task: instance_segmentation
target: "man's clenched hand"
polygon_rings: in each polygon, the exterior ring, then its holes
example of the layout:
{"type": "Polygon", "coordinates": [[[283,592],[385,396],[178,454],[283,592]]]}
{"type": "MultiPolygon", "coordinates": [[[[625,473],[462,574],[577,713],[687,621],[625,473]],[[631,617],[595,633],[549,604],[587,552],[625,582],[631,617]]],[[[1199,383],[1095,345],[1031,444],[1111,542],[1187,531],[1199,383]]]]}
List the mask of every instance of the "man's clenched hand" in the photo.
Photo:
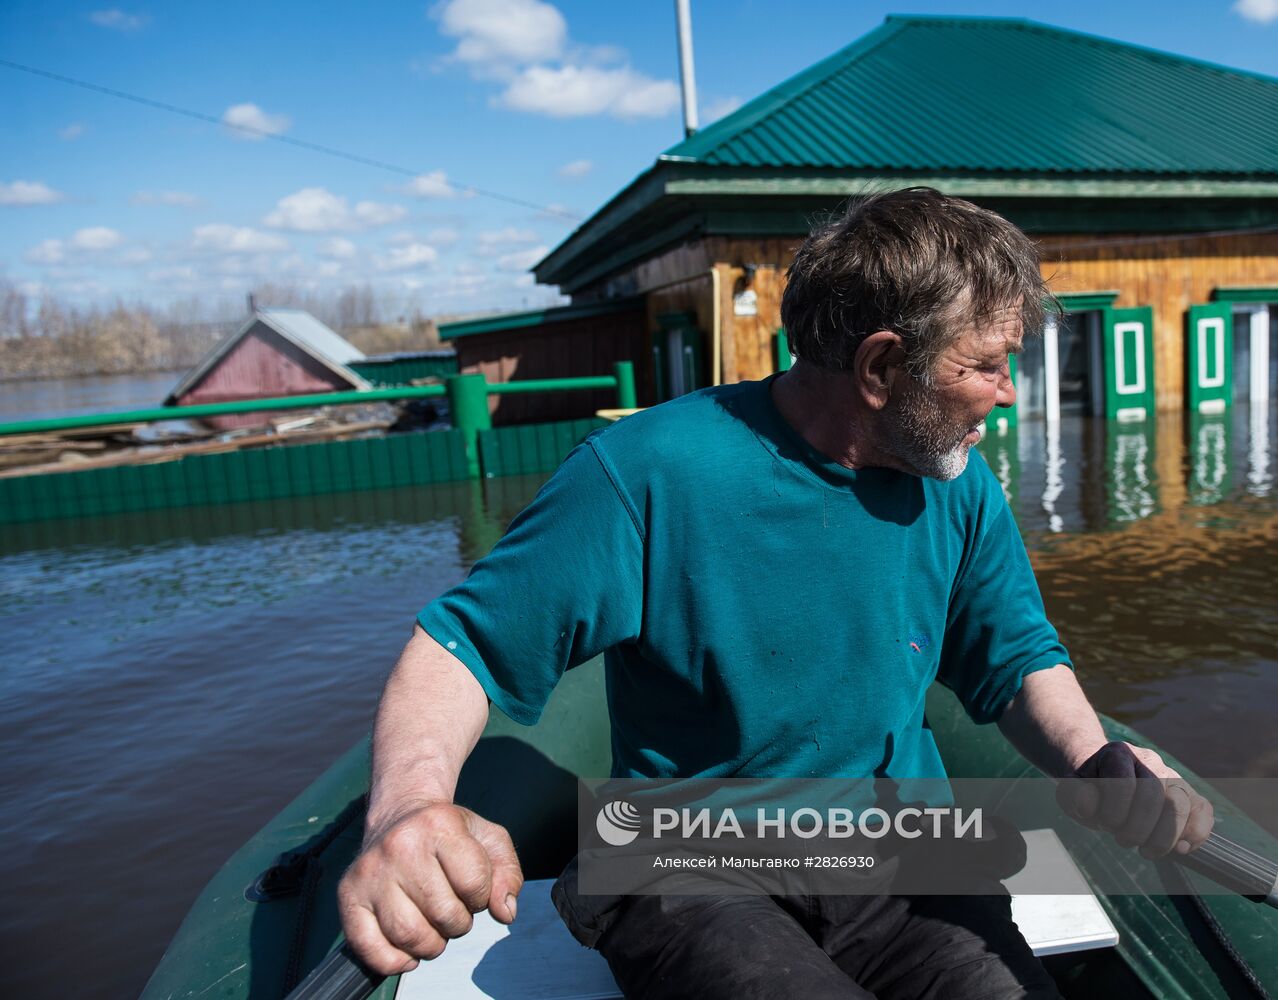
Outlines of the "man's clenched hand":
{"type": "Polygon", "coordinates": [[[418,806],[368,830],[364,848],[339,884],[338,897],[344,932],[354,951],[369,968],[383,975],[395,975],[415,968],[419,959],[433,959],[442,953],[448,940],[469,932],[474,913],[487,909],[495,919],[508,924],[515,918],[517,897],[523,883],[522,872],[508,831],[464,808],[441,802],[418,806]]]}
{"type": "Polygon", "coordinates": [[[1174,850],[1183,855],[1203,844],[1211,831],[1215,817],[1211,803],[1192,789],[1175,771],[1167,767],[1156,752],[1115,741],[1106,744],[1078,767],[1073,776],[1063,779],[1057,786],[1057,800],[1066,813],[1085,826],[1110,831],[1121,846],[1138,847],[1145,858],[1159,858],[1174,850]]]}

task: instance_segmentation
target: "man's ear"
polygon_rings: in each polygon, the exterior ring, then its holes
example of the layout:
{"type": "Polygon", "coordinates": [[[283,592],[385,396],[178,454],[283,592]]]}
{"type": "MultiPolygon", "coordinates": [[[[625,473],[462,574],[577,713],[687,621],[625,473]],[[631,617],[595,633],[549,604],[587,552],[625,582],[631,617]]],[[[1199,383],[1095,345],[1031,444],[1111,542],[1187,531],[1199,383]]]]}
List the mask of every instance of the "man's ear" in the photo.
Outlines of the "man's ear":
{"type": "Polygon", "coordinates": [[[904,366],[906,354],[900,335],[889,331],[878,331],[867,336],[858,347],[854,357],[853,368],[857,387],[867,405],[874,409],[883,409],[891,398],[894,385],[905,373],[904,366]]]}

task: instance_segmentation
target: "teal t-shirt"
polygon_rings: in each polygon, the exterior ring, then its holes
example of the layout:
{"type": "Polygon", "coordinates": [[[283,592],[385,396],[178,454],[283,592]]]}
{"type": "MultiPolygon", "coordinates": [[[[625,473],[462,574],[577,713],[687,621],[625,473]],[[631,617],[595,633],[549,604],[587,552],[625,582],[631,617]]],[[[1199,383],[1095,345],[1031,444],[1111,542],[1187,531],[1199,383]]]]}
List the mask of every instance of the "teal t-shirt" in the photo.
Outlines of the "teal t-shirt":
{"type": "Polygon", "coordinates": [[[489,555],[476,564],[466,580],[421,611],[419,623],[473,672],[494,704],[518,723],[534,724],[563,671],[604,652],[615,777],[942,777],[945,770],[924,719],[925,691],[936,677],[954,690],[975,722],[995,721],[1027,673],[1070,661],[1049,621],[1010,509],[994,476],[975,452],[964,474],[948,484],[882,468],[846,469],[815,451],[784,421],[770,399],[770,379],[702,390],[626,418],[592,435],[574,450],[489,555]]]}

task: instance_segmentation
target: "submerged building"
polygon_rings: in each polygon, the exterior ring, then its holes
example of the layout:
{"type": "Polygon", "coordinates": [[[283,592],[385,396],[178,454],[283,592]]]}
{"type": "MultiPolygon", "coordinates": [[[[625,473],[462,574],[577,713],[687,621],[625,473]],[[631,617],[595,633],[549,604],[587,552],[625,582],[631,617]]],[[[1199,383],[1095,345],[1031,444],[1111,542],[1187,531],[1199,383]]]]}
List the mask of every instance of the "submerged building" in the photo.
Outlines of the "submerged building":
{"type": "MultiPolygon", "coordinates": [[[[182,406],[372,388],[370,382],[350,366],[366,359],[363,353],[309,313],[298,309],[259,309],[187,372],[164,401],[165,406],[182,406]]],[[[209,424],[224,429],[261,423],[259,415],[209,417],[209,424]]]]}
{"type": "MultiPolygon", "coordinates": [[[[1018,19],[894,15],[876,30],[671,148],[533,268],[538,281],[571,295],[575,337],[586,323],[637,362],[641,405],[715,382],[760,378],[790,362],[778,308],[789,260],[812,224],[864,192],[926,184],[1000,211],[1036,238],[1066,313],[1018,359],[1019,417],[1082,412],[1129,420],[1187,406],[1209,413],[1240,397],[1261,403],[1278,393],[1278,80],[1162,52],[1018,19]],[[643,318],[617,335],[617,310],[643,318]]],[[[517,369],[519,336],[531,337],[544,354],[555,341],[553,309],[531,324],[518,317],[488,319],[484,329],[517,369]]]]}

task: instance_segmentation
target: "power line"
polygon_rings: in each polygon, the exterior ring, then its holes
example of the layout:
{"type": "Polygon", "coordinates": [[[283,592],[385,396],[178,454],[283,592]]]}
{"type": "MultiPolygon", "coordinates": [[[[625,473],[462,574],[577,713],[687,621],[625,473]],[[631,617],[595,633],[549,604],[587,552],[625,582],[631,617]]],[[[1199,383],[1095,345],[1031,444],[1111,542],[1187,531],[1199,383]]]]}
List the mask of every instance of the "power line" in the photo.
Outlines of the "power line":
{"type": "MultiPolygon", "coordinates": [[[[249,125],[230,123],[216,116],[35,67],[0,58],[0,65],[12,69],[199,121],[225,127],[311,151],[414,178],[422,175],[423,171],[408,168],[382,160],[353,153],[333,147],[283,135],[249,125]]],[[[577,222],[581,222],[581,217],[552,206],[548,206],[474,186],[450,184],[450,186],[485,197],[577,222]]]]}

